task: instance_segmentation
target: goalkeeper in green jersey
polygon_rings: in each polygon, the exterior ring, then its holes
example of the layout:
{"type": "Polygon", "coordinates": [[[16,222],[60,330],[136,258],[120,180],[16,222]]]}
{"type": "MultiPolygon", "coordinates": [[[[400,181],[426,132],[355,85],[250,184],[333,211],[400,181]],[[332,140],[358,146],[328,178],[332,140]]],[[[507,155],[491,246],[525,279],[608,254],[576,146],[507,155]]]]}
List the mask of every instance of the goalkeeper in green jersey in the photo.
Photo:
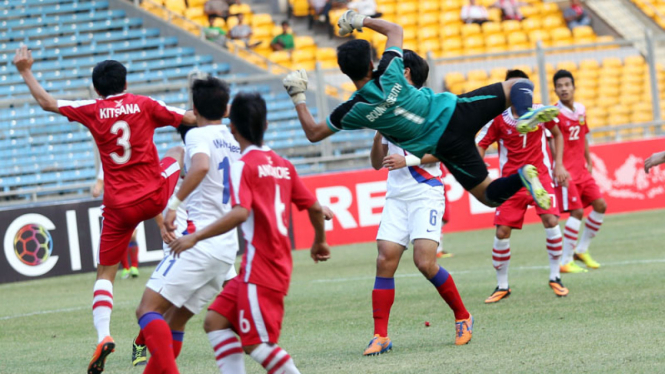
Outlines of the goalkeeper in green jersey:
{"type": "Polygon", "coordinates": [[[340,35],[344,36],[365,27],[387,36],[386,48],[376,70],[371,59],[371,47],[368,41],[357,39],[344,43],[337,48],[338,63],[342,72],[352,80],[357,89],[350,99],[337,107],[325,121],[318,123],[312,116],[305,102],[305,92],[307,88],[307,76],[304,70],[293,71],[284,80],[284,86],[294,102],[303,129],[309,141],[318,142],[342,130],[373,129],[379,131],[386,139],[420,158],[430,153],[443,162],[461,185],[481,202],[492,207],[498,206],[525,186],[541,208],[548,209],[551,203],[549,196],[539,181],[537,169],[531,165],[525,165],[516,174],[494,180],[489,179],[487,168],[476,147],[474,136],[486,124],[512,105],[520,116],[515,130],[524,133],[536,130],[540,123],[551,121],[558,113],[558,107],[548,106],[532,109],[533,83],[523,78],[492,84],[459,96],[447,92],[435,93],[429,88],[418,89],[408,84],[404,76],[404,64],[402,58],[403,31],[401,26],[384,20],[370,18],[349,10],[339,19],[340,35]]]}

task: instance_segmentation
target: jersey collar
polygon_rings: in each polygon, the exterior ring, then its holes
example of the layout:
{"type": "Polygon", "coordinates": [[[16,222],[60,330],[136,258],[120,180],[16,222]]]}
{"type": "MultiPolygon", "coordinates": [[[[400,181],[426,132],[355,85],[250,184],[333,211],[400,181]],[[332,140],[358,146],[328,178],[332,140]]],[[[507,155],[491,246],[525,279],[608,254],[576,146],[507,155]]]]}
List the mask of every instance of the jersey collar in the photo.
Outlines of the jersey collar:
{"type": "Polygon", "coordinates": [[[112,95],[107,96],[103,99],[110,99],[119,97],[123,96],[127,94],[127,92],[123,92],[123,93],[112,95]]]}
{"type": "Polygon", "coordinates": [[[255,145],[251,145],[245,149],[242,153],[243,156],[253,150],[263,151],[264,152],[272,150],[266,145],[261,146],[263,147],[259,147],[255,145]]]}

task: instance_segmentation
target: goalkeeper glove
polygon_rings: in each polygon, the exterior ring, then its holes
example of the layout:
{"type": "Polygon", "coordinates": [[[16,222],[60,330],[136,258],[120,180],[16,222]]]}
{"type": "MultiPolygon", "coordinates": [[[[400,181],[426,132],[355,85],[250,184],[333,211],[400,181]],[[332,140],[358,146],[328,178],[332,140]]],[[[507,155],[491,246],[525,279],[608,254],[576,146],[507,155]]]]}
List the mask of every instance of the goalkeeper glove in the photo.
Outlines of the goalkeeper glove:
{"type": "Polygon", "coordinates": [[[295,105],[306,102],[306,97],[305,93],[307,89],[308,80],[306,71],[304,69],[301,69],[290,72],[283,80],[283,84],[287,92],[295,105]]]}
{"type": "Polygon", "coordinates": [[[347,10],[341,17],[338,22],[339,30],[339,35],[343,37],[348,35],[352,33],[354,29],[362,33],[362,29],[364,20],[367,16],[359,14],[352,10],[347,10]]]}

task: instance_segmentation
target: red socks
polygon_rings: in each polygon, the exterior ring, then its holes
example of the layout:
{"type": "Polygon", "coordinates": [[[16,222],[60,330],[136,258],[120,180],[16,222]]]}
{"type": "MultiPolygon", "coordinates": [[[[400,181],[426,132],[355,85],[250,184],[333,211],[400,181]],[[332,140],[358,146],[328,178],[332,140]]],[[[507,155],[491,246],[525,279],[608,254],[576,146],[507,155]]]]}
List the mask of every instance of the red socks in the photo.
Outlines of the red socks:
{"type": "Polygon", "coordinates": [[[173,349],[174,357],[177,359],[181,351],[184,338],[184,332],[177,331],[171,330],[172,337],[173,341],[173,349]]]}
{"type": "MultiPolygon", "coordinates": [[[[125,255],[121,257],[121,264],[123,269],[128,270],[130,269],[130,264],[128,259],[127,252],[125,255]]],[[[128,249],[129,251],[129,248],[128,249]]]]}
{"type": "Polygon", "coordinates": [[[457,320],[468,319],[470,315],[466,309],[462,301],[452,277],[443,267],[439,266],[439,270],[435,276],[429,280],[434,285],[441,296],[454,312],[455,318],[457,320]]]}
{"type": "Polygon", "coordinates": [[[138,261],[138,245],[135,243],[130,243],[129,250],[129,254],[132,268],[133,267],[138,267],[139,262],[138,261]]]}
{"type": "Polygon", "coordinates": [[[387,333],[390,311],[391,308],[395,299],[394,278],[390,278],[376,277],[374,288],[372,292],[372,301],[374,325],[374,334],[382,337],[386,337],[387,333]]]}
{"type": "Polygon", "coordinates": [[[161,314],[154,312],[150,312],[143,315],[139,320],[139,324],[144,335],[146,344],[150,352],[151,357],[143,374],[159,373],[170,374],[179,374],[175,361],[173,342],[171,331],[168,325],[161,314]]]}

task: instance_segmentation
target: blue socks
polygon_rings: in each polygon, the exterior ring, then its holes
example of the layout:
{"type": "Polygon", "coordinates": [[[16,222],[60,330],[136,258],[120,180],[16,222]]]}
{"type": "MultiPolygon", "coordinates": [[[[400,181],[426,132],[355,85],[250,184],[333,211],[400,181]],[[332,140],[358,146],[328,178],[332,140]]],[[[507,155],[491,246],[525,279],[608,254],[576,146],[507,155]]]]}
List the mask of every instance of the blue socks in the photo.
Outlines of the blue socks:
{"type": "Polygon", "coordinates": [[[524,114],[532,107],[533,103],[533,92],[534,86],[532,82],[527,80],[523,80],[514,84],[511,89],[510,94],[510,98],[512,105],[516,111],[517,115],[521,117],[524,114]]]}
{"type": "Polygon", "coordinates": [[[395,285],[394,278],[388,278],[380,277],[376,276],[375,281],[374,289],[381,289],[385,290],[394,289],[395,285]]]}
{"type": "Polygon", "coordinates": [[[439,266],[439,269],[437,273],[433,278],[429,279],[430,282],[437,288],[438,288],[446,282],[449,277],[449,274],[443,267],[439,266]]]}

